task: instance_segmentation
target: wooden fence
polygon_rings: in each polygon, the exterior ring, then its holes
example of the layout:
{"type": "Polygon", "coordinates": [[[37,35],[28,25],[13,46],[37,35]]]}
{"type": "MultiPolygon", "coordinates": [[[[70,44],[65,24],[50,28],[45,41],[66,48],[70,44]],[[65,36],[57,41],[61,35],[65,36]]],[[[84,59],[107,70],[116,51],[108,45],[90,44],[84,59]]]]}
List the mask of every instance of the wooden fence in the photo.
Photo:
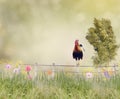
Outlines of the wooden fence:
{"type": "MultiPolygon", "coordinates": [[[[18,64],[21,66],[30,66],[36,71],[40,70],[40,69],[45,72],[49,69],[54,71],[55,72],[61,72],[62,70],[62,72],[77,73],[83,73],[83,71],[80,71],[83,69],[92,68],[96,70],[97,71],[92,71],[92,73],[104,73],[100,70],[105,68],[107,69],[108,68],[113,68],[111,69],[115,72],[118,72],[119,71],[119,67],[120,66],[116,65],[111,66],[113,65],[107,66],[97,66],[99,67],[91,66],[81,66],[75,65],[61,64],[54,64],[56,63],[48,64],[43,64],[35,63],[33,64],[18,64]],[[70,67],[72,70],[73,71],[69,70],[69,69],[70,67]],[[46,69],[41,69],[41,68],[45,68],[46,69]],[[68,71],[67,69],[68,68],[68,71]]],[[[110,71],[108,70],[107,70],[108,72],[110,71]]]]}

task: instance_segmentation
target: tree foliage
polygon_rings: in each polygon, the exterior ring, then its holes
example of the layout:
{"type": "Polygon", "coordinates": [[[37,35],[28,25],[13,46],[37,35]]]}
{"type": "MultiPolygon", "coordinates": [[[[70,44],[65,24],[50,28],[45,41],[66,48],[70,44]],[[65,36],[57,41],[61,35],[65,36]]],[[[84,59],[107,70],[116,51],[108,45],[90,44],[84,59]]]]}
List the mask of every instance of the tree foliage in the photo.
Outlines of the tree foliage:
{"type": "Polygon", "coordinates": [[[95,18],[94,21],[94,27],[90,27],[88,30],[88,32],[86,38],[89,42],[94,48],[94,49],[96,52],[95,56],[93,58],[93,63],[96,65],[105,64],[103,63],[108,63],[115,58],[116,52],[118,48],[118,45],[116,43],[116,38],[113,31],[110,20],[105,19],[101,19],[101,20],[95,18]]]}

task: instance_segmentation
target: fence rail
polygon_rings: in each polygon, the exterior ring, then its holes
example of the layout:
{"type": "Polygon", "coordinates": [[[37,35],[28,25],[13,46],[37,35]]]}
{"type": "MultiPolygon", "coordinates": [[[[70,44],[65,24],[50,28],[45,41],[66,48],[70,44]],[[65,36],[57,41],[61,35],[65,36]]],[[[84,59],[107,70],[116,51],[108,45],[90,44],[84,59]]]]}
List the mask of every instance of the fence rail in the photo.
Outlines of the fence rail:
{"type": "Polygon", "coordinates": [[[77,65],[65,64],[57,64],[53,63],[51,64],[47,64],[33,63],[26,63],[22,64],[17,64],[19,65],[22,71],[23,67],[22,69],[21,66],[28,66],[26,65],[33,67],[33,71],[35,71],[35,72],[39,70],[43,72],[47,72],[47,70],[50,70],[54,72],[59,72],[74,73],[79,73],[77,74],[83,73],[82,68],[83,70],[89,68],[97,69],[94,71],[93,69],[92,73],[103,73],[102,69],[105,67],[109,67],[112,68],[108,70],[106,69],[108,72],[112,70],[112,71],[117,72],[119,72],[120,71],[120,67],[116,64],[115,64],[108,66],[97,66],[99,67],[92,66],[88,66],[80,65],[80,66],[76,64],[77,65]],[[72,70],[68,69],[67,71],[67,67],[68,68],[74,68],[72,70]],[[62,68],[65,67],[66,67],[66,68],[62,68]],[[45,66],[45,70],[44,68],[45,66]],[[76,68],[76,72],[75,70],[76,68]]]}
{"type": "MultiPolygon", "coordinates": [[[[99,71],[100,70],[94,71],[91,72],[93,73],[103,73],[102,70],[102,68],[107,67],[113,68],[114,73],[115,72],[119,72],[119,68],[118,70],[119,66],[117,65],[103,66],[97,66],[99,67],[91,66],[82,66],[84,65],[80,66],[76,64],[76,65],[61,64],[54,64],[56,63],[48,64],[41,64],[37,63],[31,64],[25,63],[27,64],[19,64],[22,65],[27,66],[27,65],[35,67],[36,71],[37,70],[41,69],[39,68],[42,67],[40,68],[45,67],[51,67],[50,71],[51,70],[54,72],[61,72],[72,73],[76,73],[80,74],[85,72],[79,70],[81,69],[78,68],[92,68],[97,69],[97,68],[101,70],[99,71]],[[75,68],[77,68],[75,72],[75,70],[69,71],[71,70],[64,70],[64,68],[62,68],[62,71],[59,67],[75,68]]],[[[42,70],[42,72],[47,72],[47,70],[42,70]]],[[[110,72],[112,70],[107,70],[107,72],[110,72]]]]}
{"type": "MultiPolygon", "coordinates": [[[[40,64],[36,63],[34,64],[18,64],[21,65],[26,65],[37,66],[46,67],[51,66],[64,67],[92,67],[92,68],[96,66],[89,66],[77,65],[78,64],[74,65],[62,64],[54,64],[56,63],[50,64],[40,64]]],[[[118,65],[113,65],[109,66],[97,66],[97,68],[108,67],[118,67],[118,65]]]]}

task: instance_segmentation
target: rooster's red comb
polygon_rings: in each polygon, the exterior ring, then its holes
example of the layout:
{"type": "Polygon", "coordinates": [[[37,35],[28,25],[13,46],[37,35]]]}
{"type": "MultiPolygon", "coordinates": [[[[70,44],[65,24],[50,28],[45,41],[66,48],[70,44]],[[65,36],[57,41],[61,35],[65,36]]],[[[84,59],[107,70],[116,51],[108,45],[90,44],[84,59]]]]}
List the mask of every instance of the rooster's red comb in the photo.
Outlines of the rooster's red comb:
{"type": "Polygon", "coordinates": [[[75,45],[78,45],[78,41],[80,40],[75,40],[75,45]]]}

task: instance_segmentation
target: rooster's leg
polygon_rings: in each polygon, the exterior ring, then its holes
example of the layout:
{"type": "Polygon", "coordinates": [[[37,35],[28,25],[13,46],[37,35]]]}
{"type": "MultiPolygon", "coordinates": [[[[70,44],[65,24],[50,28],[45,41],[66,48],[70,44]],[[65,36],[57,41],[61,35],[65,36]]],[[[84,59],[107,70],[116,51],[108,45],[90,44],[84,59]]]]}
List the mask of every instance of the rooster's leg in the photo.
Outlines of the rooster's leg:
{"type": "Polygon", "coordinates": [[[76,66],[80,66],[80,60],[77,60],[76,62],[76,66]]]}
{"type": "Polygon", "coordinates": [[[79,60],[76,60],[76,64],[75,71],[77,73],[79,73],[79,60]]]}
{"type": "Polygon", "coordinates": [[[76,59],[76,67],[78,63],[78,62],[76,59]]]}

